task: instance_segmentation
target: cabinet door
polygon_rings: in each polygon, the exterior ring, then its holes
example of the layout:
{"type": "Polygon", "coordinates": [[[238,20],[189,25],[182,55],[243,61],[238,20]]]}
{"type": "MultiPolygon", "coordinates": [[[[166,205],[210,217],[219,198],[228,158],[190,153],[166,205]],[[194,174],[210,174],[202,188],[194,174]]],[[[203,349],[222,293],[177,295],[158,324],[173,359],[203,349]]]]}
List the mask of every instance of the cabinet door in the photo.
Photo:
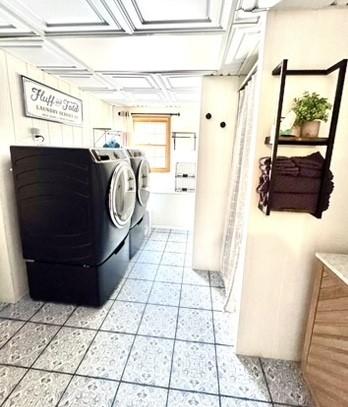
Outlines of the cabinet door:
{"type": "Polygon", "coordinates": [[[317,401],[318,407],[348,407],[348,389],[347,385],[348,381],[348,287],[331,272],[323,268],[322,270],[318,295],[315,310],[315,315],[312,326],[311,335],[307,358],[305,364],[305,375],[317,401]]]}

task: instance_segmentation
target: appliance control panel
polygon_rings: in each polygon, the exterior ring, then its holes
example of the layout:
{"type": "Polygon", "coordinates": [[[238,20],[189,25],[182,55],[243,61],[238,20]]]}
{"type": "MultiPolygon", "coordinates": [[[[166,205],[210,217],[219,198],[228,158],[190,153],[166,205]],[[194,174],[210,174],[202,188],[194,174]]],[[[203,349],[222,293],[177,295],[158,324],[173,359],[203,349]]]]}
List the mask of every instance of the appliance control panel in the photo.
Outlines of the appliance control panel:
{"type": "Polygon", "coordinates": [[[126,151],[122,149],[90,149],[91,153],[93,157],[96,162],[102,162],[113,161],[121,159],[127,159],[128,157],[126,151]]]}

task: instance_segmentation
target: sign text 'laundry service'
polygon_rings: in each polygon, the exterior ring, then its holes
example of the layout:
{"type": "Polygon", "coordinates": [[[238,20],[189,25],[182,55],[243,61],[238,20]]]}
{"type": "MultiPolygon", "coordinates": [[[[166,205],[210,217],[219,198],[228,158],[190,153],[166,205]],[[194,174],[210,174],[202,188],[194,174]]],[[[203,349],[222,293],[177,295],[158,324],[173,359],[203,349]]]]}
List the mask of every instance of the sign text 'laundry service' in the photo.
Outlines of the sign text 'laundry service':
{"type": "Polygon", "coordinates": [[[57,122],[69,125],[81,126],[83,119],[83,109],[82,100],[74,97],[30,79],[22,75],[24,98],[25,116],[32,117],[57,122]]]}

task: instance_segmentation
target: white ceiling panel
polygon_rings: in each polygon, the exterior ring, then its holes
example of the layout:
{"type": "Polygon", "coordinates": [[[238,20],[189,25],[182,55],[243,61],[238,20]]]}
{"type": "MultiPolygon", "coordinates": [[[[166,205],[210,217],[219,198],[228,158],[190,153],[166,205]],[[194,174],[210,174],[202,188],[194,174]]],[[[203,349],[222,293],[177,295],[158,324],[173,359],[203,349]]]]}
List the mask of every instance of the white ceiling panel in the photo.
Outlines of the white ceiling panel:
{"type": "Polygon", "coordinates": [[[0,45],[18,57],[35,65],[46,72],[68,81],[82,89],[90,91],[98,97],[118,105],[154,105],[193,102],[197,102],[200,96],[201,76],[214,72],[238,74],[245,61],[248,57],[256,39],[251,33],[250,26],[257,23],[258,17],[253,13],[239,12],[233,21],[233,12],[239,0],[0,0],[0,45]]]}
{"type": "Polygon", "coordinates": [[[244,60],[248,55],[257,45],[259,41],[260,34],[257,30],[253,29],[234,29],[229,48],[227,54],[225,62],[226,65],[233,64],[244,60]]]}
{"type": "Polygon", "coordinates": [[[199,88],[201,85],[201,81],[202,81],[201,77],[185,76],[168,76],[167,80],[171,88],[179,88],[177,89],[184,88],[199,88]]]}
{"type": "Polygon", "coordinates": [[[132,95],[135,100],[138,100],[142,102],[145,101],[161,101],[162,99],[160,94],[154,93],[134,93],[132,95]]]}
{"type": "Polygon", "coordinates": [[[64,80],[71,82],[82,89],[91,89],[95,88],[96,89],[105,88],[105,84],[92,75],[87,75],[89,74],[84,75],[66,74],[62,74],[58,76],[64,80]]]}
{"type": "Polygon", "coordinates": [[[14,14],[19,16],[23,19],[27,20],[29,25],[35,27],[39,33],[44,33],[48,35],[72,35],[82,33],[86,35],[90,32],[95,34],[106,32],[117,33],[124,32],[117,18],[108,7],[105,7],[104,0],[12,0],[9,4],[9,0],[5,0],[8,9],[14,14]]]}
{"type": "Polygon", "coordinates": [[[48,26],[57,25],[86,24],[99,24],[103,22],[103,18],[99,16],[97,11],[94,7],[92,1],[84,0],[33,0],[27,1],[20,0],[21,5],[29,7],[32,13],[36,15],[38,19],[40,19],[45,22],[48,26]]]}
{"type": "Polygon", "coordinates": [[[12,54],[19,58],[29,62],[43,69],[49,69],[50,67],[75,69],[80,67],[75,60],[66,55],[56,52],[58,51],[49,45],[50,44],[35,42],[31,43],[28,41],[12,41],[11,43],[4,41],[0,42],[0,46],[8,50],[12,54]]]}
{"type": "Polygon", "coordinates": [[[167,21],[204,20],[208,19],[210,1],[206,0],[163,0],[159,1],[139,0],[132,0],[140,12],[143,19],[146,22],[167,21]]]}
{"type": "Polygon", "coordinates": [[[119,0],[123,6],[130,18],[134,27],[134,32],[153,32],[186,30],[194,32],[201,31],[224,31],[230,14],[236,1],[224,0],[163,0],[159,1],[149,0],[119,0]]]}
{"type": "Polygon", "coordinates": [[[200,92],[182,93],[184,92],[177,92],[173,93],[174,100],[179,103],[182,102],[188,103],[189,102],[198,102],[200,99],[200,92]]]}
{"type": "Polygon", "coordinates": [[[19,36],[21,35],[26,36],[31,35],[35,35],[29,27],[17,18],[9,13],[8,11],[0,8],[0,36],[4,37],[7,36],[19,36]]]}
{"type": "Polygon", "coordinates": [[[136,72],[149,71],[195,70],[197,69],[214,70],[219,68],[219,58],[222,35],[217,34],[207,36],[203,34],[201,35],[176,35],[136,36],[109,38],[91,38],[87,40],[80,38],[64,38],[54,40],[59,44],[96,71],[104,71],[108,69],[114,71],[132,71],[136,72]]]}
{"type": "Polygon", "coordinates": [[[87,35],[91,36],[102,35],[118,35],[177,32],[224,32],[229,18],[237,1],[227,0],[85,0],[1,0],[14,13],[28,21],[30,26],[35,26],[39,31],[51,36],[57,36],[66,35],[70,36],[87,35]]]}
{"type": "MultiPolygon", "coordinates": [[[[333,0],[282,0],[277,3],[279,4],[274,5],[274,8],[281,9],[291,8],[302,9],[317,9],[330,6],[331,3],[333,3],[333,0]]],[[[264,3],[271,0],[259,0],[260,3],[264,2],[264,3]]]]}
{"type": "Polygon", "coordinates": [[[116,79],[117,83],[123,87],[124,88],[136,88],[140,89],[142,88],[146,89],[150,89],[154,87],[154,85],[148,78],[144,77],[140,77],[132,76],[134,77],[120,76],[112,76],[112,78],[116,79]]]}

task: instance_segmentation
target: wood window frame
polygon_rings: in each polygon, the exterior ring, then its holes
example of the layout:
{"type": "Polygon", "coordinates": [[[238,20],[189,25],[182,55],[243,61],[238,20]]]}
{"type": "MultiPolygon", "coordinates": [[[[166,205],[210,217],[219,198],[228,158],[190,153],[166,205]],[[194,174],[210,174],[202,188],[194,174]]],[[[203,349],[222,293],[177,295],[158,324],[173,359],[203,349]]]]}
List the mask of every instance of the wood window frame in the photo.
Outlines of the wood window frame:
{"type": "Polygon", "coordinates": [[[135,115],[133,117],[133,128],[135,123],[139,122],[141,123],[145,122],[160,123],[166,123],[166,144],[136,144],[134,141],[134,137],[132,134],[131,141],[133,146],[141,149],[145,147],[152,146],[161,146],[165,147],[165,166],[159,168],[151,167],[151,172],[164,173],[170,172],[171,154],[171,136],[170,138],[171,130],[171,116],[149,116],[144,115],[139,116],[135,115]]]}

